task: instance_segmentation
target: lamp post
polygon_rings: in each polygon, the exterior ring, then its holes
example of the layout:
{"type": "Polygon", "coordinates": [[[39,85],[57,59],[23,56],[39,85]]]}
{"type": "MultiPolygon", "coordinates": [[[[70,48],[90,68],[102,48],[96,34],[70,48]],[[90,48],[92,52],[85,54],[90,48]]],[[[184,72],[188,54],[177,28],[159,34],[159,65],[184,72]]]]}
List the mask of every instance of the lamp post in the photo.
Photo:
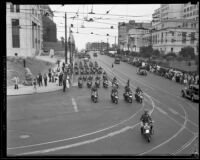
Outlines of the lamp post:
{"type": "Polygon", "coordinates": [[[67,53],[68,49],[67,44],[67,14],[65,11],[65,64],[67,64],[67,53]]]}

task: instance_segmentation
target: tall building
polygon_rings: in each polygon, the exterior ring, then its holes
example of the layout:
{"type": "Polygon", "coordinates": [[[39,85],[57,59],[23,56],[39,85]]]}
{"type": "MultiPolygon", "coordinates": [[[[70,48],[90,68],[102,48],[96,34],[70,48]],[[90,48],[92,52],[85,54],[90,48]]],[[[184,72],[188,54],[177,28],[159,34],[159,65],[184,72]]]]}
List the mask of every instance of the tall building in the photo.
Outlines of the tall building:
{"type": "Polygon", "coordinates": [[[199,42],[199,13],[199,7],[198,2],[195,6],[195,4],[188,3],[186,4],[162,4],[160,8],[154,11],[153,16],[152,14],[153,20],[152,24],[153,30],[150,30],[149,34],[143,36],[143,42],[145,47],[149,44],[151,44],[155,50],[156,49],[157,49],[161,51],[161,52],[165,54],[169,52],[173,52],[178,53],[183,47],[190,46],[194,48],[195,53],[196,55],[198,51],[197,47],[199,42]]]}
{"type": "Polygon", "coordinates": [[[124,50],[135,51],[139,51],[139,49],[142,45],[143,46],[141,37],[146,33],[146,28],[150,28],[151,27],[151,23],[137,23],[133,20],[132,20],[128,23],[120,22],[118,25],[118,39],[119,49],[124,50]]]}
{"type": "Polygon", "coordinates": [[[24,57],[30,56],[34,56],[40,53],[41,52],[42,36],[42,21],[41,10],[40,5],[15,5],[11,3],[6,3],[6,38],[7,56],[14,56],[16,52],[19,56],[26,56],[24,57]]]}

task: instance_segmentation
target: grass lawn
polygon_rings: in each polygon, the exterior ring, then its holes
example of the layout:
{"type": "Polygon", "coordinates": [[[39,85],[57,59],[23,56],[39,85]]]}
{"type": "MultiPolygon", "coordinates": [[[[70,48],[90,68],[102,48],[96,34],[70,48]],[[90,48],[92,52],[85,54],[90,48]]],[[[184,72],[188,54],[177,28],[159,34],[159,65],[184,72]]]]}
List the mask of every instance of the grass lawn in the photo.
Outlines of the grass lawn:
{"type": "MultiPolygon", "coordinates": [[[[21,84],[25,79],[25,68],[23,66],[23,60],[19,58],[17,59],[16,59],[13,57],[7,57],[7,86],[14,85],[13,81],[10,80],[15,76],[18,75],[19,79],[21,84]]],[[[53,67],[54,64],[48,63],[50,62],[46,62],[33,58],[26,58],[26,67],[28,67],[31,71],[34,77],[39,73],[41,72],[42,74],[46,72],[47,74],[49,68],[53,67]]]]}

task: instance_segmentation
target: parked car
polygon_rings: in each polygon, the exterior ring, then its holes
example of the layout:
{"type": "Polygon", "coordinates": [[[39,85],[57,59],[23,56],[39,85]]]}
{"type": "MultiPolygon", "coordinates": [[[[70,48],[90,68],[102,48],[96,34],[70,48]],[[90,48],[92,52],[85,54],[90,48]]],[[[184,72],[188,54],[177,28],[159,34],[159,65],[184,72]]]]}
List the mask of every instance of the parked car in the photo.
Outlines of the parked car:
{"type": "Polygon", "coordinates": [[[138,75],[147,75],[147,71],[144,69],[139,69],[137,72],[138,75]]]}
{"type": "Polygon", "coordinates": [[[185,97],[191,99],[193,101],[199,101],[199,86],[197,85],[190,85],[181,90],[182,97],[185,97]]]}

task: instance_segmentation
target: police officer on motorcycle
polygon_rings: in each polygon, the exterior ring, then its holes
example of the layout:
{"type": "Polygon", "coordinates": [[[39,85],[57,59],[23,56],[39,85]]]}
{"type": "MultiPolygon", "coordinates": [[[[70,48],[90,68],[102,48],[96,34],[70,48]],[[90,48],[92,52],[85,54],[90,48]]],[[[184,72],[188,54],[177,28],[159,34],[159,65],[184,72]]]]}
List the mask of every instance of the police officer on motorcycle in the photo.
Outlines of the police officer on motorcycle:
{"type": "Polygon", "coordinates": [[[143,93],[141,89],[139,88],[141,87],[137,87],[136,89],[136,93],[139,94],[140,92],[143,93]]]}
{"type": "Polygon", "coordinates": [[[115,93],[118,93],[118,91],[116,87],[113,87],[111,91],[111,96],[114,96],[115,93]]]}
{"type": "Polygon", "coordinates": [[[98,90],[96,86],[94,84],[91,89],[91,97],[96,91],[97,93],[97,97],[98,95],[98,90]]]}
{"type": "Polygon", "coordinates": [[[152,119],[148,112],[148,110],[145,110],[143,115],[141,116],[140,121],[141,121],[143,125],[141,129],[142,134],[143,133],[143,129],[144,123],[148,123],[150,126],[150,131],[152,135],[153,124],[152,126],[152,119]]]}

